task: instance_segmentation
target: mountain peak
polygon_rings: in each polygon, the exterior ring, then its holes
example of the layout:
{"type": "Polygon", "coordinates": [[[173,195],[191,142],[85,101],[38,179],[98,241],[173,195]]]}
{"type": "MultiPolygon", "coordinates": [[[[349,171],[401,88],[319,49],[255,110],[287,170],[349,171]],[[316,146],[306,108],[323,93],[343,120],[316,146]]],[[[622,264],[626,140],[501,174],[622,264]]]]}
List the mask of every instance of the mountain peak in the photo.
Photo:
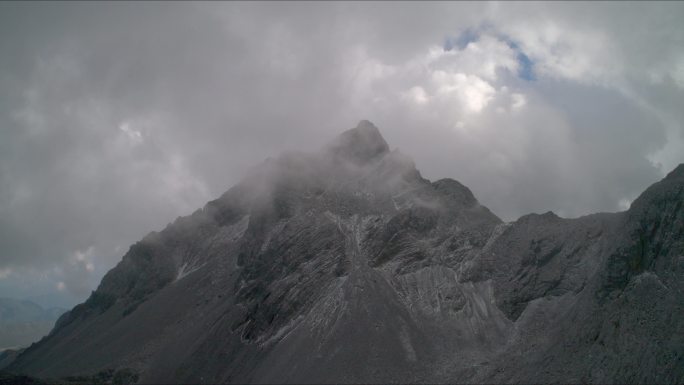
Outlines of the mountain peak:
{"type": "Polygon", "coordinates": [[[371,121],[363,119],[365,120],[360,120],[356,127],[353,129],[364,131],[375,131],[379,136],[380,134],[378,129],[371,121]]]}
{"type": "MultiPolygon", "coordinates": [[[[0,355],[1,370],[52,379],[78,375],[92,382],[105,374],[142,383],[308,382],[313,383],[466,382],[470,383],[531,382],[623,382],[684,383],[684,370],[677,360],[681,339],[664,344],[684,326],[678,315],[684,307],[681,255],[682,243],[684,165],[637,198],[628,212],[563,219],[552,213],[527,215],[505,224],[476,200],[471,190],[454,179],[432,181],[422,178],[409,156],[389,149],[376,126],[363,120],[355,128],[345,131],[321,152],[285,154],[266,163],[207,206],[134,244],[86,301],[61,317],[50,334],[18,355],[6,368],[0,355]],[[615,354],[615,347],[624,347],[629,354],[615,354]]],[[[1,321],[0,338],[7,328],[1,321]]]]}
{"type": "Polygon", "coordinates": [[[389,146],[382,136],[378,128],[371,122],[367,120],[361,120],[356,127],[348,130],[339,135],[328,147],[331,152],[346,159],[354,161],[359,163],[363,163],[382,156],[389,152],[389,146]]]}

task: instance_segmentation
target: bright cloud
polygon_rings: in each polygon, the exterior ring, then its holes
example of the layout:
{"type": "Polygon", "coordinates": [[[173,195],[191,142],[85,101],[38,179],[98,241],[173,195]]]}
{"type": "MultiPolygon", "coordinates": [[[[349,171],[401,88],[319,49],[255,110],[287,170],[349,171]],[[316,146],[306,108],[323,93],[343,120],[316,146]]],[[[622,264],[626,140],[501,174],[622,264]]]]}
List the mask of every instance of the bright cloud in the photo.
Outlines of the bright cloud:
{"type": "Polygon", "coordinates": [[[428,103],[430,99],[426,92],[424,88],[419,86],[414,86],[408,90],[403,93],[404,98],[418,105],[424,105],[428,103]]]}
{"type": "Polygon", "coordinates": [[[463,50],[452,49],[445,52],[432,64],[435,68],[469,73],[491,81],[497,80],[497,73],[501,70],[506,70],[514,73],[518,71],[518,66],[517,53],[505,42],[493,36],[485,34],[475,41],[470,42],[463,50]]]}
{"type": "Polygon", "coordinates": [[[495,90],[489,83],[475,75],[468,75],[460,72],[454,73],[449,73],[439,70],[432,73],[431,80],[436,89],[436,93],[439,97],[447,99],[453,98],[462,106],[464,106],[466,111],[477,113],[482,111],[494,96],[495,90]]]}

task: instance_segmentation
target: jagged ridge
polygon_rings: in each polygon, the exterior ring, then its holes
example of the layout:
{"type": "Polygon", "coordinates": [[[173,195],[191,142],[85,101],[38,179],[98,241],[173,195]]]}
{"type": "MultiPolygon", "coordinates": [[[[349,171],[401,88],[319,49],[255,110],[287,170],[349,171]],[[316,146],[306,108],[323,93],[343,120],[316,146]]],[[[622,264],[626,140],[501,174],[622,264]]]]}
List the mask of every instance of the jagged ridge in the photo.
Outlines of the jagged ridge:
{"type": "Polygon", "coordinates": [[[682,314],[683,232],[681,166],[646,191],[627,212],[563,219],[552,213],[525,216],[512,223],[504,223],[476,200],[469,188],[451,179],[430,182],[422,177],[408,156],[391,150],[373,123],[363,121],[316,154],[287,154],[263,164],[253,174],[202,209],[133,245],[117,267],[110,271],[90,299],[63,316],[49,337],[25,351],[9,369],[37,376],[92,375],[105,370],[129,370],[145,382],[537,382],[683,382],[683,321],[669,314],[682,314]]]}

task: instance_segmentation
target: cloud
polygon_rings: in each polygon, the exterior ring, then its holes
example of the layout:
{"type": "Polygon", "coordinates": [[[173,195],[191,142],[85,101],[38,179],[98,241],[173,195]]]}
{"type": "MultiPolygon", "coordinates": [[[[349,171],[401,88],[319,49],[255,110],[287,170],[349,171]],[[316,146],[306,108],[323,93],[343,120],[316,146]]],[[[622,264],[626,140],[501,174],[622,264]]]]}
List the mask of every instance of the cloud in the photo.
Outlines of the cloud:
{"type": "Polygon", "coordinates": [[[519,93],[514,93],[512,94],[511,95],[511,101],[512,99],[511,105],[511,109],[515,110],[524,107],[527,101],[524,95],[519,93]]]}
{"type": "Polygon", "coordinates": [[[618,205],[621,210],[627,210],[630,208],[632,201],[629,199],[627,199],[623,198],[618,201],[618,205]]]}
{"type": "Polygon", "coordinates": [[[131,142],[133,144],[139,144],[143,142],[143,137],[141,132],[132,128],[130,122],[124,122],[119,125],[119,128],[126,136],[131,142]]]}
{"type": "Polygon", "coordinates": [[[454,177],[470,187],[481,202],[508,221],[526,213],[553,210],[567,217],[619,209],[684,159],[683,76],[684,6],[680,3],[555,3],[381,3],[111,3],[91,4],[0,3],[0,71],[0,290],[7,295],[28,296],[55,292],[72,303],[84,297],[132,243],[176,218],[190,213],[237,182],[254,165],[285,150],[313,150],[361,119],[373,120],[391,145],[414,157],[418,167],[428,178],[454,177]]]}
{"type": "Polygon", "coordinates": [[[459,105],[466,111],[476,113],[481,111],[491,100],[494,96],[495,90],[490,84],[476,75],[468,75],[460,72],[454,73],[449,73],[439,70],[432,73],[431,79],[436,89],[436,95],[443,98],[450,98],[454,97],[459,105]]]}
{"type": "Polygon", "coordinates": [[[430,98],[427,94],[424,88],[420,86],[415,86],[404,92],[402,94],[406,100],[407,100],[418,105],[423,105],[427,104],[430,100],[430,98]]]}
{"type": "Polygon", "coordinates": [[[8,268],[4,268],[0,269],[0,279],[2,279],[6,278],[12,274],[12,269],[8,268]]]}
{"type": "Polygon", "coordinates": [[[504,41],[496,37],[486,34],[481,36],[476,40],[470,42],[461,50],[451,50],[447,51],[436,61],[435,66],[441,68],[454,69],[476,75],[488,80],[496,80],[498,71],[503,70],[507,70],[514,73],[518,71],[518,67],[519,63],[517,58],[518,54],[511,46],[504,41]]]}

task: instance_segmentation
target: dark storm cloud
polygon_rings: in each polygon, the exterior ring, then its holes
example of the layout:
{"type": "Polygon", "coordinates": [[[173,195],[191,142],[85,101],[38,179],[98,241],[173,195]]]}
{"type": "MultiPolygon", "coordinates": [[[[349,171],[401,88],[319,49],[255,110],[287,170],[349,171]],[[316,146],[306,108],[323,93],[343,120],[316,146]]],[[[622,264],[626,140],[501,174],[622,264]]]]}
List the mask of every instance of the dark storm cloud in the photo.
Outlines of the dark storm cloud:
{"type": "Polygon", "coordinates": [[[684,88],[683,8],[682,4],[584,4],[430,3],[111,3],[0,3],[0,287],[5,295],[37,294],[17,283],[29,276],[41,282],[39,290],[61,290],[80,300],[106,270],[114,265],[132,242],[221,194],[254,165],[285,150],[313,150],[361,119],[373,120],[391,145],[414,157],[418,167],[428,178],[455,177],[470,187],[482,202],[508,221],[531,211],[554,210],[566,216],[618,210],[682,159],[682,111],[678,104],[684,88]],[[472,36],[452,42],[458,49],[444,50],[444,42],[464,34],[473,30],[472,36]]]}

